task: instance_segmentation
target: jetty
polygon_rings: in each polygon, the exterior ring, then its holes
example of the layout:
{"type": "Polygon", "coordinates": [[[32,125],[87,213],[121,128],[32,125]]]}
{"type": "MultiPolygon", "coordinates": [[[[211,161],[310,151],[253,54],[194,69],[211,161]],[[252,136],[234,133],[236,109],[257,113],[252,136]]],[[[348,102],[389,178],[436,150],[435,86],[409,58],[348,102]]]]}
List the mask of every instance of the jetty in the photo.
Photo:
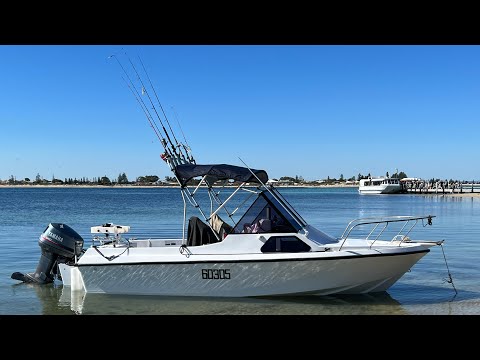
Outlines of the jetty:
{"type": "Polygon", "coordinates": [[[471,183],[456,181],[429,181],[418,179],[410,180],[412,179],[402,179],[402,193],[427,194],[448,194],[475,193],[480,193],[480,183],[471,182],[471,183]]]}

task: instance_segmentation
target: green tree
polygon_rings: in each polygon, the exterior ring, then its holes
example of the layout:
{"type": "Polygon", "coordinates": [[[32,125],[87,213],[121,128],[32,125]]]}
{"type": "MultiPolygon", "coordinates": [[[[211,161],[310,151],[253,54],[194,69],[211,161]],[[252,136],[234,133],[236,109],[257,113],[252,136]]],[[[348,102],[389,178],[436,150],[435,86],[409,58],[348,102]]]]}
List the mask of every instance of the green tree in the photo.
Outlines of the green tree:
{"type": "Polygon", "coordinates": [[[295,182],[296,180],[295,178],[287,176],[283,176],[282,178],[281,176],[279,180],[282,181],[288,181],[295,182]]]}
{"type": "Polygon", "coordinates": [[[126,184],[128,183],[128,179],[125,173],[122,173],[118,175],[117,183],[120,184],[126,184]]]}
{"type": "Polygon", "coordinates": [[[100,183],[102,185],[111,185],[111,181],[106,175],[102,177],[101,176],[100,183]]]}
{"type": "Polygon", "coordinates": [[[155,175],[148,175],[146,176],[145,177],[145,181],[148,183],[154,183],[158,181],[159,179],[159,177],[155,175]]]}
{"type": "Polygon", "coordinates": [[[52,184],[63,184],[63,181],[59,179],[53,178],[52,180],[52,184]]]}

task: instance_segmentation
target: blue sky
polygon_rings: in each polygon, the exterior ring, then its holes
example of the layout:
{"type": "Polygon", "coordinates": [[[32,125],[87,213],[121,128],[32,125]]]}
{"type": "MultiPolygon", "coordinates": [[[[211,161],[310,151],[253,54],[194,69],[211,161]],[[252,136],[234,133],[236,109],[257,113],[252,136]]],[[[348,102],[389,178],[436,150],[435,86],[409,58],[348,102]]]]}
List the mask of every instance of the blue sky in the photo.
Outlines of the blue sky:
{"type": "MultiPolygon", "coordinates": [[[[119,176],[124,171],[130,180],[143,175],[171,176],[169,169],[159,156],[163,150],[139,105],[121,78],[123,72],[115,61],[107,59],[110,54],[126,52],[134,61],[141,56],[178,139],[183,139],[171,107],[176,111],[187,140],[198,163],[227,163],[241,166],[240,157],[252,168],[265,169],[271,178],[299,175],[308,180],[362,174],[383,175],[396,169],[414,177],[471,180],[480,180],[479,154],[480,100],[480,46],[375,45],[371,46],[281,45],[189,45],[149,45],[145,46],[75,45],[0,45],[0,179],[34,177],[38,173],[45,178],[119,176]]],[[[125,58],[119,57],[124,65],[129,65],[125,58]]]]}

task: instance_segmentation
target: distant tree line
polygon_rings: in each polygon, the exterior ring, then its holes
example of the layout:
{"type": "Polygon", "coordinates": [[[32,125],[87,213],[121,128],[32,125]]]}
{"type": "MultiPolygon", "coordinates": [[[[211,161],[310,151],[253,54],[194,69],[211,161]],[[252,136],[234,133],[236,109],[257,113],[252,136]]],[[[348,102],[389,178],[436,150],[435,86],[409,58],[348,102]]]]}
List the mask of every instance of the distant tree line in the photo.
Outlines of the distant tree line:
{"type": "MultiPolygon", "coordinates": [[[[28,177],[21,180],[16,179],[15,175],[11,175],[7,182],[9,184],[55,184],[78,185],[89,185],[142,184],[151,184],[162,183],[171,184],[173,183],[178,184],[176,177],[169,176],[165,176],[164,181],[160,181],[160,178],[156,175],[152,175],[138,176],[135,180],[130,182],[125,172],[118,174],[117,179],[110,179],[107,175],[90,178],[86,177],[78,178],[64,178],[63,180],[56,178],[53,174],[51,181],[45,179],[38,172],[33,181],[28,177]]],[[[329,176],[323,180],[326,184],[358,180],[371,177],[370,172],[366,175],[359,173],[357,177],[353,176],[349,178],[345,178],[343,174],[340,174],[339,178],[331,177],[329,176]]],[[[294,177],[290,176],[283,176],[278,179],[272,179],[279,182],[305,184],[316,183],[320,182],[318,180],[310,181],[305,180],[302,176],[296,175],[294,177]]],[[[391,175],[387,172],[385,176],[390,177],[404,178],[408,176],[403,172],[396,173],[391,175]]],[[[188,183],[194,185],[199,183],[200,180],[192,179],[188,183]]]]}
{"type": "MultiPolygon", "coordinates": [[[[329,176],[325,179],[312,181],[307,181],[301,176],[296,175],[295,177],[287,176],[283,176],[278,179],[273,179],[273,180],[286,183],[311,184],[319,184],[317,183],[326,184],[332,184],[359,181],[362,179],[364,179],[372,177],[369,172],[366,176],[360,173],[356,176],[352,176],[346,179],[342,173],[338,178],[329,176]]],[[[407,174],[402,171],[400,172],[396,172],[390,175],[387,171],[385,176],[388,177],[398,178],[400,179],[408,177],[407,174]]]]}
{"type": "MultiPolygon", "coordinates": [[[[107,186],[118,185],[178,185],[176,177],[166,176],[162,182],[157,175],[150,175],[140,176],[130,182],[125,172],[118,174],[117,179],[110,179],[107,175],[90,178],[86,177],[78,178],[64,178],[63,180],[56,178],[53,174],[51,180],[44,179],[38,172],[33,181],[29,177],[19,180],[13,175],[3,182],[0,178],[0,183],[6,183],[10,185],[35,184],[43,185],[47,184],[68,185],[103,185],[107,186]]],[[[298,175],[293,176],[283,176],[278,179],[271,179],[283,183],[293,183],[305,185],[326,184],[333,184],[358,181],[362,179],[373,177],[369,172],[366,176],[360,173],[355,177],[345,178],[342,173],[338,178],[327,176],[327,179],[309,181],[298,175]]],[[[408,177],[406,173],[402,171],[398,171],[390,175],[388,171],[385,176],[388,177],[402,179],[408,177]]],[[[197,185],[201,181],[196,179],[191,179],[187,185],[197,185]]],[[[442,180],[433,178],[429,181],[433,183],[442,180]]],[[[449,183],[453,183],[454,179],[450,179],[449,183]]],[[[466,184],[469,181],[459,181],[466,184]]],[[[470,183],[476,183],[473,179],[470,183]]]]}
{"type": "MultiPolygon", "coordinates": [[[[395,172],[395,173],[390,175],[388,171],[387,171],[385,176],[388,178],[397,178],[401,179],[406,178],[408,177],[406,173],[402,171],[400,172],[395,172]]],[[[357,181],[359,181],[362,179],[366,179],[372,177],[370,173],[367,174],[369,175],[362,175],[360,172],[357,177],[357,181]]]]}
{"type": "MultiPolygon", "coordinates": [[[[118,174],[117,179],[110,179],[107,175],[95,177],[91,179],[87,177],[77,178],[70,178],[58,179],[53,174],[51,180],[44,179],[38,172],[33,181],[27,177],[19,181],[14,175],[10,176],[6,183],[11,185],[34,184],[43,185],[47,184],[70,185],[105,185],[105,186],[130,184],[131,185],[148,185],[162,183],[157,175],[146,175],[137,177],[135,181],[129,181],[129,180],[125,172],[118,174]]],[[[176,182],[176,178],[167,176],[165,178],[165,183],[176,182]]],[[[2,182],[0,178],[0,182],[2,182]]]]}

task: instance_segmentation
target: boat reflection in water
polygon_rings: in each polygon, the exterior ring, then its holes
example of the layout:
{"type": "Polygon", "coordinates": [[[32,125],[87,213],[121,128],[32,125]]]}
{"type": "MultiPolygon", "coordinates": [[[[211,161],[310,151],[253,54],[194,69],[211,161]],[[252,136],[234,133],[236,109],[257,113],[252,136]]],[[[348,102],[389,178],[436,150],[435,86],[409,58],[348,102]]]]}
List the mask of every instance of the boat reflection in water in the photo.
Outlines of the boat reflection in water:
{"type": "Polygon", "coordinates": [[[415,286],[400,284],[395,288],[394,295],[385,292],[351,295],[260,297],[232,298],[206,297],[119,295],[87,293],[83,291],[71,291],[70,287],[65,287],[56,283],[39,286],[31,284],[14,284],[15,292],[31,299],[31,290],[34,289],[40,308],[39,313],[46,315],[207,315],[394,315],[435,314],[444,315],[476,313],[471,310],[479,307],[478,293],[463,291],[460,297],[452,297],[452,293],[441,286],[435,287],[415,286]],[[418,297],[405,298],[404,293],[416,292],[418,297]],[[440,294],[432,300],[432,293],[440,294]],[[395,291],[401,296],[397,300],[395,291]],[[406,292],[404,286],[411,288],[406,292]]]}
{"type": "Polygon", "coordinates": [[[57,306],[65,309],[69,307],[74,314],[93,315],[337,315],[360,314],[408,314],[401,304],[386,292],[354,295],[316,296],[245,298],[192,297],[150,296],[133,296],[87,293],[83,291],[71,291],[67,286],[60,290],[57,306]]]}

